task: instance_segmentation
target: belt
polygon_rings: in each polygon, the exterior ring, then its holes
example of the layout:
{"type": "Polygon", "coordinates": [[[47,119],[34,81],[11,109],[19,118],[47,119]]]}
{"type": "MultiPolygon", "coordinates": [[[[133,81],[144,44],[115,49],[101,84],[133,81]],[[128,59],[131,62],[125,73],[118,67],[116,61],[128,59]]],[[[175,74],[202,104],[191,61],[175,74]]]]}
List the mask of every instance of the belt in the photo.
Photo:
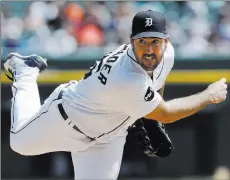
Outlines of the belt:
{"type": "MultiPolygon", "coordinates": [[[[62,103],[59,103],[58,106],[59,111],[64,120],[67,120],[69,118],[65,111],[63,106],[62,103]]],[[[75,125],[73,125],[73,129],[81,133],[82,134],[83,134],[88,138],[91,140],[95,140],[96,139],[88,136],[84,133],[75,125]]],[[[64,90],[61,90],[58,96],[58,99],[62,99],[62,97],[64,90]]]]}

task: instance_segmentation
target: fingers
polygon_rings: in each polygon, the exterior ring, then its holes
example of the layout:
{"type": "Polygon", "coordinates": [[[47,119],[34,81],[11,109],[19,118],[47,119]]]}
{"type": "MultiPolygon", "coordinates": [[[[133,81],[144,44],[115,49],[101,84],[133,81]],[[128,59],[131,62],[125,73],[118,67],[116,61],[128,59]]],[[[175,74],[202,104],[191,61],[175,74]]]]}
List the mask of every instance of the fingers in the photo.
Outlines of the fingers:
{"type": "Polygon", "coordinates": [[[209,84],[208,90],[210,97],[211,101],[214,103],[218,103],[222,102],[226,99],[227,95],[227,87],[228,89],[226,82],[227,81],[226,78],[221,78],[221,79],[215,82],[210,85],[209,84]]]}
{"type": "Polygon", "coordinates": [[[223,78],[218,81],[221,83],[226,83],[226,78],[223,78]]]}

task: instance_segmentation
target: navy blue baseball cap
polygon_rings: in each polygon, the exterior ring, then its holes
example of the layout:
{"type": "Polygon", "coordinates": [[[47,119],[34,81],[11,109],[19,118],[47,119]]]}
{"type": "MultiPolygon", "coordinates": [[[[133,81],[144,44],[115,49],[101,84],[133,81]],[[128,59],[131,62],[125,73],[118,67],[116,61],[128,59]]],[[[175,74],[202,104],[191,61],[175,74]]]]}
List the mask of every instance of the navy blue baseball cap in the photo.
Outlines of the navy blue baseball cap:
{"type": "Polygon", "coordinates": [[[136,14],[133,19],[132,24],[132,32],[131,37],[132,39],[136,39],[144,37],[155,37],[167,39],[169,36],[166,30],[166,20],[164,16],[164,15],[159,12],[150,10],[146,10],[148,11],[142,11],[136,14]]]}

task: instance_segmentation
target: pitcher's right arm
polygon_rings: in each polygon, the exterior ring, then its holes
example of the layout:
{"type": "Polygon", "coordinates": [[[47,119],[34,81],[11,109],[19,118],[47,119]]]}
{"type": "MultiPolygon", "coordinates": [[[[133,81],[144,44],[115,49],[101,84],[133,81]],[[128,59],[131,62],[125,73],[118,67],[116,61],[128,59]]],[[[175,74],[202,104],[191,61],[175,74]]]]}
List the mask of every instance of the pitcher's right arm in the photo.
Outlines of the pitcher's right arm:
{"type": "Polygon", "coordinates": [[[162,100],[159,104],[152,112],[145,116],[145,118],[156,120],[162,123],[171,123],[176,121],[194,114],[201,110],[210,104],[219,103],[225,100],[226,99],[227,91],[227,87],[226,80],[227,79],[223,78],[222,79],[209,85],[207,89],[199,93],[189,96],[181,98],[171,100],[166,102],[162,99],[162,100]]]}

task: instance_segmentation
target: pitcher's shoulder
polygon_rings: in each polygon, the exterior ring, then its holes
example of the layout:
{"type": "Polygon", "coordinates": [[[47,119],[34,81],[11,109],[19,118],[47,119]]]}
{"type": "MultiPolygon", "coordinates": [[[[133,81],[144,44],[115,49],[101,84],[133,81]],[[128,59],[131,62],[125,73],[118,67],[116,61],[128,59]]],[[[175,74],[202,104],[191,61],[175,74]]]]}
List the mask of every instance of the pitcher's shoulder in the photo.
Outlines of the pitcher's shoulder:
{"type": "Polygon", "coordinates": [[[171,70],[174,65],[175,51],[173,45],[172,46],[171,42],[168,42],[167,48],[164,56],[165,64],[164,62],[165,67],[171,70]]]}
{"type": "Polygon", "coordinates": [[[167,48],[166,51],[166,55],[169,59],[174,61],[175,51],[173,46],[171,42],[168,42],[167,48]]]}
{"type": "Polygon", "coordinates": [[[144,86],[147,82],[148,81],[147,77],[142,74],[133,72],[128,72],[123,74],[122,75],[121,73],[119,77],[115,79],[113,84],[114,88],[119,89],[123,91],[124,90],[137,89],[144,86]]]}

